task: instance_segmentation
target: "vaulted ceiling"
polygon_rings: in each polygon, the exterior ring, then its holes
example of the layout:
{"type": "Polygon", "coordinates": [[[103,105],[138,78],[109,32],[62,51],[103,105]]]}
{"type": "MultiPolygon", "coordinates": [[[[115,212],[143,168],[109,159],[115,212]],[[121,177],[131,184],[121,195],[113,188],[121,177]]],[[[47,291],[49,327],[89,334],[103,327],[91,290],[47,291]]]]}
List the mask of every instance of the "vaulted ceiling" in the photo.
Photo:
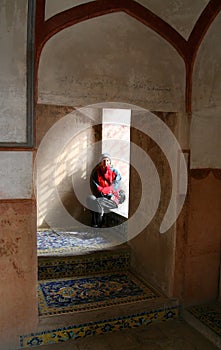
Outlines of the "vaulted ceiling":
{"type": "MultiPolygon", "coordinates": [[[[90,89],[103,98],[102,92],[112,80],[109,90],[113,92],[105,95],[109,99],[115,100],[117,95],[121,100],[142,104],[142,100],[149,97],[150,108],[154,108],[158,102],[159,109],[174,110],[175,106],[179,105],[178,110],[184,110],[188,112],[200,109],[203,103],[205,107],[221,101],[217,91],[221,84],[220,62],[221,50],[218,44],[220,36],[220,17],[221,4],[220,0],[166,0],[141,0],[137,1],[129,0],[99,0],[95,1],[65,0],[38,0],[36,4],[36,62],[35,73],[39,78],[39,94],[43,102],[51,101],[50,95],[56,95],[59,103],[68,105],[73,97],[67,98],[68,93],[73,90],[78,91],[82,88],[85,92],[85,97],[91,96],[87,102],[97,102],[90,89]],[[205,87],[209,79],[210,85],[208,92],[205,87]],[[139,89],[139,98],[132,98],[139,89]],[[207,74],[212,66],[213,74],[207,74]],[[125,87],[125,94],[119,92],[125,87]],[[41,64],[38,72],[40,56],[41,64]],[[62,90],[60,96],[57,90],[62,90]],[[93,86],[96,81],[98,86],[93,86]]],[[[77,96],[74,103],[81,104],[83,96],[81,92],[81,96],[77,96]]]]}

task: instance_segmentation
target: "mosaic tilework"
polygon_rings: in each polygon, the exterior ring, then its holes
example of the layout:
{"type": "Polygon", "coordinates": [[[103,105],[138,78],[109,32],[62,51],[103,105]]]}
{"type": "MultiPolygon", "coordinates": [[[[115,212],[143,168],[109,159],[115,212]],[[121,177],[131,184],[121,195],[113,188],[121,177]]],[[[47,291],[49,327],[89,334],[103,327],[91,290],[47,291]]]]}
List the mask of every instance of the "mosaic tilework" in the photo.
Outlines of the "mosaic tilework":
{"type": "Polygon", "coordinates": [[[107,232],[102,233],[99,228],[99,230],[89,227],[87,231],[81,231],[77,229],[70,231],[63,231],[58,229],[54,230],[50,229],[37,231],[37,250],[38,256],[57,255],[77,254],[77,255],[100,250],[106,249],[117,245],[125,241],[125,232],[121,232],[113,227],[111,234],[107,232]]]}
{"type": "Polygon", "coordinates": [[[64,232],[57,230],[46,230],[42,231],[37,231],[37,250],[39,256],[44,255],[52,255],[50,254],[64,255],[68,253],[76,254],[77,253],[84,253],[102,248],[108,247],[110,245],[111,241],[102,236],[90,231],[86,232],[77,232],[72,231],[68,232],[64,232]]]}
{"type": "Polygon", "coordinates": [[[177,306],[165,309],[161,308],[154,310],[137,314],[130,315],[122,317],[99,321],[82,324],[55,329],[37,333],[33,333],[28,335],[20,336],[20,348],[30,348],[34,346],[43,345],[62,342],[66,341],[70,339],[76,339],[94,335],[104,334],[105,333],[118,331],[124,329],[132,328],[142,326],[146,326],[161,321],[166,321],[177,318],[179,314],[179,310],[177,306]]]}
{"type": "Polygon", "coordinates": [[[211,303],[189,307],[187,309],[189,312],[210,329],[214,332],[220,336],[221,336],[221,303],[215,302],[211,303]]]}
{"type": "Polygon", "coordinates": [[[39,305],[39,316],[46,316],[77,311],[86,311],[94,309],[98,309],[118,304],[127,304],[135,301],[156,299],[161,296],[158,292],[149,287],[129,272],[129,271],[112,274],[105,274],[94,276],[55,280],[39,281],[38,295],[39,305]]]}
{"type": "Polygon", "coordinates": [[[38,279],[41,280],[46,279],[61,278],[75,276],[83,276],[96,273],[112,271],[123,271],[128,269],[130,265],[130,253],[128,249],[123,249],[123,250],[104,252],[98,252],[93,254],[89,254],[77,256],[69,256],[63,257],[59,256],[49,257],[38,257],[38,279]]]}

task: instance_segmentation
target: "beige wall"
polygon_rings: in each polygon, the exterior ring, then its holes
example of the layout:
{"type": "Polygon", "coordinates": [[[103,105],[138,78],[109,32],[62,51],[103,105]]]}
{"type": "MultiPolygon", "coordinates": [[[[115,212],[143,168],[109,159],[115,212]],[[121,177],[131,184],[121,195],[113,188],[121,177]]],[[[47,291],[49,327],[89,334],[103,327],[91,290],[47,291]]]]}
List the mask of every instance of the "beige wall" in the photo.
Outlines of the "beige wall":
{"type": "MultiPolygon", "coordinates": [[[[167,295],[172,296],[173,292],[172,288],[173,282],[175,250],[176,225],[173,225],[166,233],[160,234],[160,227],[170,201],[172,186],[171,169],[164,153],[157,143],[147,135],[133,128],[131,129],[131,142],[135,143],[144,150],[149,155],[157,169],[160,180],[161,189],[159,205],[153,218],[147,227],[129,243],[132,248],[132,266],[134,270],[138,272],[144,277],[162,290],[167,295]]],[[[131,173],[130,190],[130,209],[132,214],[136,210],[143,192],[143,187],[145,182],[141,180],[133,169],[131,173]]],[[[174,132],[177,128],[178,118],[175,113],[157,113],[159,118],[174,132]]],[[[146,200],[146,207],[149,208],[152,206],[152,199],[147,197],[146,200]]],[[[146,177],[151,175],[147,172],[146,177]]],[[[131,157],[133,161],[133,153],[131,157]]]]}
{"type": "Polygon", "coordinates": [[[2,0],[0,8],[0,29],[1,33],[0,40],[1,49],[0,64],[1,68],[0,85],[0,140],[1,144],[0,155],[0,261],[1,274],[0,293],[0,347],[5,350],[18,348],[18,340],[20,335],[34,330],[38,322],[37,299],[37,267],[36,244],[36,207],[33,195],[32,173],[33,159],[33,150],[15,149],[4,149],[4,143],[17,143],[18,148],[20,143],[26,143],[27,114],[26,93],[26,68],[27,20],[27,9],[28,1],[24,0],[17,1],[9,0],[2,0]]]}
{"type": "Polygon", "coordinates": [[[190,34],[193,27],[204,7],[208,4],[209,0],[196,0],[193,2],[190,0],[181,1],[173,0],[168,1],[162,6],[161,0],[154,0],[156,1],[148,0],[138,0],[137,2],[151,10],[154,13],[171,25],[174,28],[187,40],[190,34]]]}
{"type": "Polygon", "coordinates": [[[85,106],[89,104],[104,102],[121,102],[133,104],[152,110],[173,111],[184,111],[185,75],[185,67],[184,63],[174,48],[157,34],[133,18],[123,13],[113,13],[86,21],[66,29],[53,36],[44,46],[40,60],[39,73],[39,103],[76,106],[85,106]],[[170,71],[171,62],[173,62],[173,70],[170,71]]]}
{"type": "Polygon", "coordinates": [[[35,201],[31,200],[18,200],[6,202],[0,201],[0,240],[1,244],[0,251],[1,278],[0,293],[0,307],[1,311],[0,318],[0,337],[1,349],[14,349],[18,347],[18,343],[19,335],[31,332],[36,329],[38,320],[37,297],[36,289],[37,287],[37,267],[36,244],[36,210],[35,201]]]}
{"type": "MultiPolygon", "coordinates": [[[[219,289],[220,250],[221,233],[220,229],[221,221],[220,213],[221,207],[221,183],[220,170],[217,174],[210,171],[196,170],[191,172],[189,183],[188,213],[188,217],[183,218],[183,225],[180,226],[179,236],[183,246],[180,249],[180,254],[177,258],[178,267],[182,270],[182,277],[179,281],[180,295],[186,304],[198,303],[216,299],[218,297],[219,289]]],[[[178,284],[178,279],[175,287],[176,290],[178,284]]]]}
{"type": "Polygon", "coordinates": [[[72,229],[81,223],[90,225],[90,215],[86,209],[86,199],[90,191],[89,182],[91,170],[96,165],[92,163],[100,158],[100,149],[96,151],[92,146],[101,138],[100,115],[101,113],[98,108],[88,109],[78,111],[71,107],[44,105],[37,105],[36,112],[36,127],[37,153],[35,163],[35,179],[38,214],[37,223],[39,227],[43,227],[48,226],[54,228],[72,229]],[[80,199],[77,194],[81,195],[80,199]]]}
{"type": "Polygon", "coordinates": [[[221,140],[220,136],[221,124],[221,120],[220,116],[221,112],[221,62],[221,48],[219,44],[220,39],[221,21],[221,14],[219,14],[209,28],[201,44],[197,55],[193,73],[193,109],[190,133],[191,145],[191,168],[221,168],[221,140]]]}
{"type": "Polygon", "coordinates": [[[0,30],[1,34],[0,41],[1,48],[0,63],[1,68],[0,85],[0,142],[26,142],[26,56],[27,14],[27,0],[20,0],[19,2],[12,0],[2,0],[0,8],[0,30]]]}

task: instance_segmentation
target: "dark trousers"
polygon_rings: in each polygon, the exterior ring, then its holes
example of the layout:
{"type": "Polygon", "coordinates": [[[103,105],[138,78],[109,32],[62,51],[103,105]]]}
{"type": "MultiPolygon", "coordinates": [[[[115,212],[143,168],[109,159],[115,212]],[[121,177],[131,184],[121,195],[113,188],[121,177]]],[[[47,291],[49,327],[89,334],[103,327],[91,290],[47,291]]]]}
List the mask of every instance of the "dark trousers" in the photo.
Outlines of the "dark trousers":
{"type": "Polygon", "coordinates": [[[92,212],[94,211],[90,212],[92,213],[92,220],[91,225],[94,227],[101,227],[103,222],[103,217],[100,213],[96,212],[92,212]]]}
{"type": "Polygon", "coordinates": [[[111,208],[112,209],[117,208],[117,206],[115,202],[111,200],[111,196],[108,196],[96,197],[93,195],[89,195],[87,198],[87,205],[91,212],[92,216],[92,220],[91,225],[94,227],[101,227],[104,222],[104,219],[105,213],[109,213],[111,208]]]}

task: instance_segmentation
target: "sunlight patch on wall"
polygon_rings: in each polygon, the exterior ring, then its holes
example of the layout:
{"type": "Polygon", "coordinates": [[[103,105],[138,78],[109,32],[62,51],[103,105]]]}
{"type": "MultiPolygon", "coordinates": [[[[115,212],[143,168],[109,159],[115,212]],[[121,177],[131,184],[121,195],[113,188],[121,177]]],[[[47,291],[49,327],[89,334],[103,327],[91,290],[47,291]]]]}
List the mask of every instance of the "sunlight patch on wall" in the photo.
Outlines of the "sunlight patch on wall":
{"type": "Polygon", "coordinates": [[[103,109],[102,126],[102,153],[108,152],[112,157],[112,162],[113,166],[119,170],[121,174],[122,178],[122,182],[123,188],[126,193],[126,201],[113,211],[127,218],[128,218],[129,204],[129,183],[130,161],[130,133],[131,111],[130,109],[112,109],[103,109]],[[123,148],[119,144],[118,140],[125,141],[123,148]],[[122,156],[123,154],[124,161],[122,161],[122,156]]]}

